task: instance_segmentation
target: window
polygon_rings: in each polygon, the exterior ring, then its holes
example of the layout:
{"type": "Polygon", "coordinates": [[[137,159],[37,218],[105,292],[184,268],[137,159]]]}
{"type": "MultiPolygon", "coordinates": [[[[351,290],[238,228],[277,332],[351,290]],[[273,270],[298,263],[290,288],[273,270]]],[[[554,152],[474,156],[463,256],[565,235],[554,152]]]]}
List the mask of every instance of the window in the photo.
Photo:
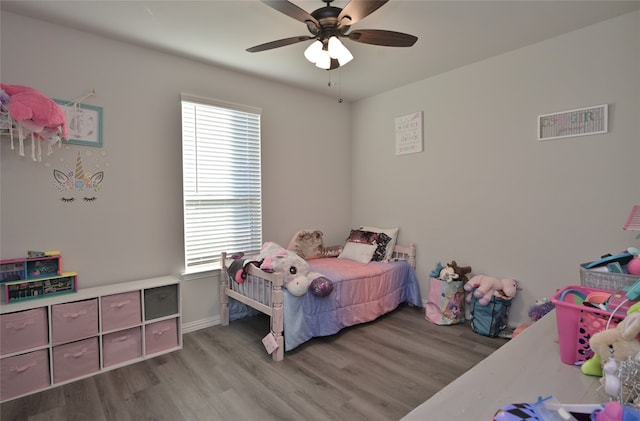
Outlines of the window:
{"type": "Polygon", "coordinates": [[[253,253],[259,251],[262,243],[260,120],[262,110],[182,95],[183,200],[184,206],[185,272],[192,273],[219,268],[221,251],[253,253]]]}

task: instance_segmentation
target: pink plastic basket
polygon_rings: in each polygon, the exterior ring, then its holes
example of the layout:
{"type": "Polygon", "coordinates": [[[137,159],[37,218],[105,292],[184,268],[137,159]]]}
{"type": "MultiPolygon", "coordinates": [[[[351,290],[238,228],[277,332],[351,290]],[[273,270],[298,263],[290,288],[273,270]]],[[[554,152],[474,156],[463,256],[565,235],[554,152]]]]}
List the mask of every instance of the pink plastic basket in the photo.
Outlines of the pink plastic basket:
{"type": "Polygon", "coordinates": [[[592,335],[605,329],[610,317],[611,321],[609,327],[615,327],[624,317],[626,313],[619,313],[611,317],[611,312],[587,306],[582,303],[584,297],[593,292],[599,292],[612,293],[610,291],[582,286],[568,286],[555,293],[551,299],[556,309],[558,336],[559,340],[561,361],[566,364],[579,364],[591,358],[593,353],[589,346],[589,340],[592,335]]]}

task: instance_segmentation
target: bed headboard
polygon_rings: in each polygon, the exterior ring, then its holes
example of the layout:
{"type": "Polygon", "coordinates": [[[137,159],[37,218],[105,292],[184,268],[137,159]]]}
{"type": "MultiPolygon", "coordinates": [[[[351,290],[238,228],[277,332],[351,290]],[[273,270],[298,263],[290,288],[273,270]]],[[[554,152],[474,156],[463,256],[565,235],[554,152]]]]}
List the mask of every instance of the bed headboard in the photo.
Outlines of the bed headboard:
{"type": "Polygon", "coordinates": [[[392,257],[393,259],[402,260],[406,260],[415,271],[416,267],[416,248],[414,243],[410,243],[406,246],[396,244],[392,257]]]}

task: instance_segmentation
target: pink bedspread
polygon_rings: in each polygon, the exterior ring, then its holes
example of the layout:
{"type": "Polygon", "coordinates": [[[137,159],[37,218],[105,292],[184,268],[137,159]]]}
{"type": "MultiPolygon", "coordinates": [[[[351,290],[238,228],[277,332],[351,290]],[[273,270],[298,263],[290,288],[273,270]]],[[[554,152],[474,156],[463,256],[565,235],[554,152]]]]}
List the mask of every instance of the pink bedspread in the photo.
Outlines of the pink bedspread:
{"type": "Polygon", "coordinates": [[[333,335],[345,327],[371,321],[393,310],[402,302],[409,302],[417,306],[422,306],[418,281],[410,265],[406,261],[390,262],[372,262],[365,264],[347,259],[325,258],[309,260],[310,270],[322,274],[333,282],[334,290],[328,297],[317,297],[310,293],[297,297],[290,294],[285,290],[284,310],[285,350],[289,351],[313,337],[333,335]]]}

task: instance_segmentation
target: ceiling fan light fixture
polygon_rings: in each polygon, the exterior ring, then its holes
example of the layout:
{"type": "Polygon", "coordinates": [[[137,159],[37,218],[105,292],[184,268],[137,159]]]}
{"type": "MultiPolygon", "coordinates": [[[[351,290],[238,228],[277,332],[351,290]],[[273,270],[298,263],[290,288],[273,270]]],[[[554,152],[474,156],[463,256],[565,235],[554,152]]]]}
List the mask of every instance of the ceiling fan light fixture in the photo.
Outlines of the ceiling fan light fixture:
{"type": "Polygon", "coordinates": [[[328,51],[331,58],[337,59],[341,67],[342,66],[353,60],[353,56],[350,52],[336,36],[331,36],[328,41],[328,51]]]}
{"type": "Polygon", "coordinates": [[[307,48],[304,53],[305,58],[312,63],[316,64],[320,58],[322,54],[323,45],[320,40],[316,40],[311,44],[307,48]]]}
{"type": "Polygon", "coordinates": [[[321,50],[317,60],[315,64],[318,67],[325,70],[330,68],[331,66],[331,58],[328,51],[326,50],[321,50]]]}
{"type": "Polygon", "coordinates": [[[418,38],[412,35],[394,31],[371,29],[362,29],[350,32],[351,25],[363,19],[385,4],[389,0],[348,0],[343,8],[330,6],[334,0],[321,0],[327,5],[309,13],[289,0],[270,1],[262,0],[268,6],[294,19],[305,23],[311,36],[296,36],[273,41],[254,46],[245,51],[252,53],[268,50],[315,39],[305,50],[304,55],[306,59],[320,68],[330,70],[338,68],[348,63],[354,58],[350,51],[343,45],[339,38],[343,37],[359,43],[393,47],[409,47],[415,44],[418,38]]]}

